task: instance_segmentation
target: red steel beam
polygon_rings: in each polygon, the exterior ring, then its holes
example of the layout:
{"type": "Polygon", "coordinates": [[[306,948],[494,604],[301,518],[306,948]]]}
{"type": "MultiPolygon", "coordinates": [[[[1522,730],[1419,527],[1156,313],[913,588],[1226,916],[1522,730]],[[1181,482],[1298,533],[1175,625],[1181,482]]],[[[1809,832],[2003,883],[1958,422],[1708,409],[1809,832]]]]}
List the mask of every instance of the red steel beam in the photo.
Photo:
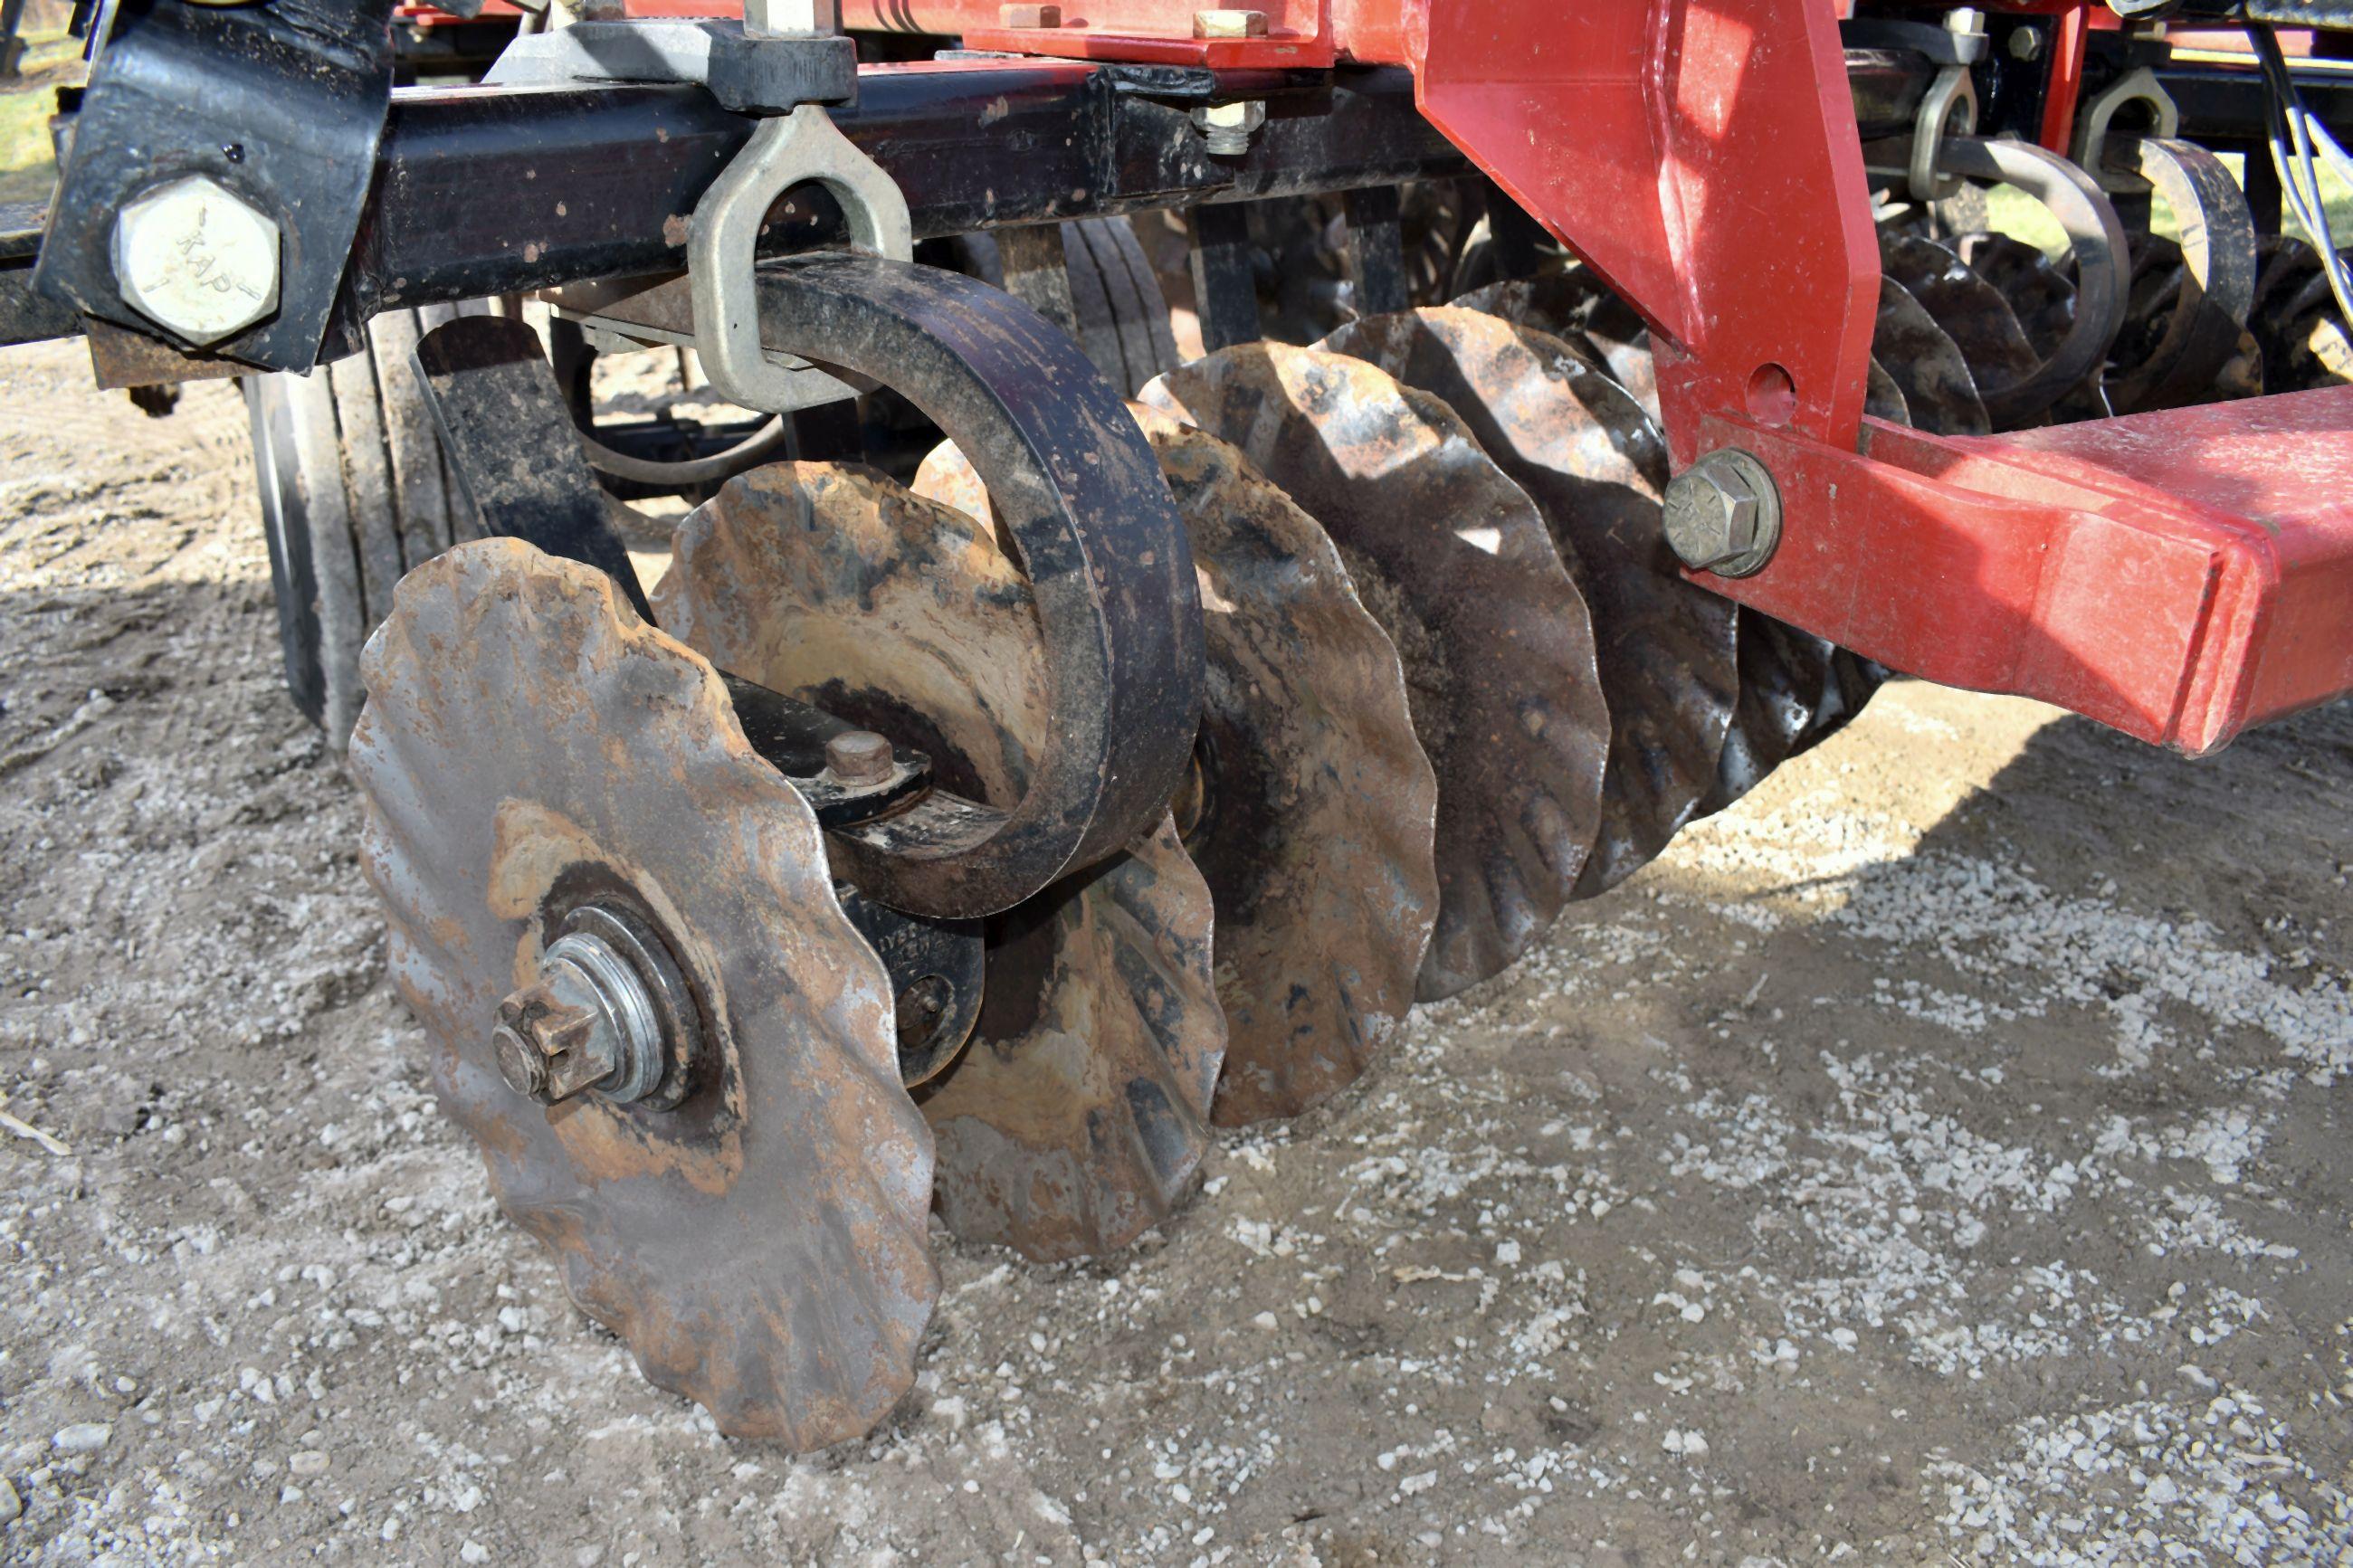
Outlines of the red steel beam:
{"type": "MultiPolygon", "coordinates": [[[[849,25],[960,32],[976,45],[1095,58],[1261,64],[1273,49],[1411,67],[1423,113],[1652,324],[1669,438],[1678,463],[1725,444],[1745,447],[1768,464],[1782,492],[1785,542],[1765,572],[1745,581],[1694,580],[1900,669],[1952,685],[2040,697],[2156,743],[2204,753],[2249,726],[2353,689],[2353,389],[2218,405],[1982,439],[1945,440],[1860,417],[1878,284],[1878,256],[1832,4],[1811,0],[1274,0],[1268,37],[1224,57],[1189,38],[1191,7],[1166,0],[1108,0],[1053,31],[1000,29],[987,0],[849,0],[849,25]]],[[[2071,135],[2085,31],[2102,24],[2080,0],[2022,0],[2010,7],[2055,15],[2058,37],[2043,142],[2063,149],[2071,135]]]]}
{"type": "Polygon", "coordinates": [[[2199,755],[2220,748],[2243,729],[2353,690],[2353,386],[2073,424],[1994,438],[1942,438],[1867,419],[1867,456],[1745,421],[1707,420],[1704,444],[1746,447],[1772,467],[1786,496],[1783,544],[1763,573],[1740,582],[1699,576],[1710,587],[1905,671],[1957,687],[2036,696],[2145,740],[2199,755]]]}

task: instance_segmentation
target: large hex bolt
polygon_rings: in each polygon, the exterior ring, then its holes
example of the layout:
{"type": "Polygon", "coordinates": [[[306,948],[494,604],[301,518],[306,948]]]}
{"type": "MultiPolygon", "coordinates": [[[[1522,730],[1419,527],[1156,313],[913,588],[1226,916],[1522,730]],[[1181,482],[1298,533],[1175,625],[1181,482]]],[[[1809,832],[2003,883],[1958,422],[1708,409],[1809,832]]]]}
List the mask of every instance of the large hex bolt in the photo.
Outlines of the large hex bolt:
{"type": "Polygon", "coordinates": [[[203,175],[188,175],[162,184],[127,203],[117,216],[111,254],[118,287],[125,302],[195,347],[215,344],[271,314],[279,306],[280,236],[277,223],[221,184],[203,175]]]}
{"type": "Polygon", "coordinates": [[[878,784],[891,781],[896,770],[895,753],[889,739],[874,731],[853,729],[832,735],[826,743],[827,769],[843,784],[857,786],[878,784]]]}
{"type": "Polygon", "coordinates": [[[1776,482],[1763,463],[1744,450],[1725,448],[1708,453],[1670,482],[1664,499],[1664,527],[1669,545],[1686,565],[1730,578],[1754,574],[1767,564],[1780,541],[1781,508],[1776,482]]]}
{"type": "Polygon", "coordinates": [[[592,933],[573,931],[557,938],[544,952],[539,981],[510,995],[500,1006],[491,1041],[501,1077],[516,1091],[550,1106],[593,1089],[621,1102],[645,1098],[660,1082],[665,1064],[665,1045],[653,998],[635,968],[610,943],[592,933]]]}

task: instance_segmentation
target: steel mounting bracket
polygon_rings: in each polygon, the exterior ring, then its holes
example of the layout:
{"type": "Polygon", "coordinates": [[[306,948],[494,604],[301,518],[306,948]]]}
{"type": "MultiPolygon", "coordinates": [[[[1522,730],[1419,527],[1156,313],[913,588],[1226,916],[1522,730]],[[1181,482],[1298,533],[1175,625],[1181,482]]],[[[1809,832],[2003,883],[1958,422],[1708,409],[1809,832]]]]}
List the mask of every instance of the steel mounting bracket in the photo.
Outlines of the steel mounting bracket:
{"type": "Polygon", "coordinates": [[[804,103],[784,116],[765,120],[700,200],[691,216],[687,247],[695,342],[712,387],[732,402],[764,412],[781,413],[849,395],[843,384],[787,355],[774,360],[762,347],[754,273],[759,229],[770,207],[790,188],[806,184],[821,184],[839,202],[856,249],[901,263],[913,260],[912,222],[906,198],[888,174],[839,131],[823,107],[804,103]]]}

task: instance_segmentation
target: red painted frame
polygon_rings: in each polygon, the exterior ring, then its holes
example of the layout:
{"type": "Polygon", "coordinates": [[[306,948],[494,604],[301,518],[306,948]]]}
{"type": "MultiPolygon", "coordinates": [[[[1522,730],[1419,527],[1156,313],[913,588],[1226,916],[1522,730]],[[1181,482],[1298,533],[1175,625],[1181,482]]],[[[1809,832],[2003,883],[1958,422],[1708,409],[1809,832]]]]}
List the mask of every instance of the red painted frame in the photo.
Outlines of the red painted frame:
{"type": "MultiPolygon", "coordinates": [[[[1243,68],[1345,60],[1409,67],[1422,111],[1494,181],[1609,281],[1652,325],[1669,440],[1679,463],[1725,444],[1745,447],[1769,465],[1782,491],[1786,541],[1764,573],[1736,582],[1698,574],[1704,585],[1906,671],[1949,684],[2044,698],[2148,741],[2202,753],[2252,724],[2353,689],[2353,388],[2071,426],[1989,440],[1943,440],[1862,419],[1862,401],[1879,283],[1878,253],[1833,4],[1819,0],[1251,0],[1269,21],[1265,38],[1195,40],[1183,0],[1064,0],[1062,26],[1004,28],[995,0],[845,0],[844,23],[852,29],[960,34],[970,47],[1066,57],[1243,68]]],[[[2072,129],[2086,31],[2114,22],[2088,0],[2015,0],[2002,8],[2053,15],[2056,47],[2042,141],[2063,150],[2072,129]]]]}

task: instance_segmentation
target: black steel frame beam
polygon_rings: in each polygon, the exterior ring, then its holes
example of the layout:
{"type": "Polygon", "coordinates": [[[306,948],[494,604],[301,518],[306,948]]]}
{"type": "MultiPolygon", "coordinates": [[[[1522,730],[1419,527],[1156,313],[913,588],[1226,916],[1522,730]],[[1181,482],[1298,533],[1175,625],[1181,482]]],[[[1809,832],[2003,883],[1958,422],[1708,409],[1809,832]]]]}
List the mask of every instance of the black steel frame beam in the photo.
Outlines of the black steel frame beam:
{"type": "MultiPolygon", "coordinates": [[[[836,111],[837,123],[898,183],[909,201],[917,238],[1082,216],[1349,189],[1405,180],[1466,176],[1469,163],[1415,111],[1409,77],[1398,69],[1216,76],[1205,70],[1018,60],[864,68],[856,107],[836,111]],[[1269,118],[1240,158],[1209,158],[1189,110],[1213,98],[1263,97],[1269,118]]],[[[602,87],[569,90],[480,89],[396,93],[377,181],[350,277],[363,312],[681,268],[687,221],[702,194],[747,137],[752,125],[693,87],[602,87]]],[[[828,240],[839,214],[816,192],[773,214],[765,245],[776,254],[828,240]]]]}
{"type": "MultiPolygon", "coordinates": [[[[2260,74],[2252,65],[2244,68],[2213,63],[2179,61],[2154,66],[2156,79],[2181,111],[2181,134],[2191,139],[2244,146],[2265,142],[2266,91],[2260,74]]],[[[2295,71],[2296,89],[2313,113],[2342,136],[2353,132],[2353,72],[2295,71]]]]}

